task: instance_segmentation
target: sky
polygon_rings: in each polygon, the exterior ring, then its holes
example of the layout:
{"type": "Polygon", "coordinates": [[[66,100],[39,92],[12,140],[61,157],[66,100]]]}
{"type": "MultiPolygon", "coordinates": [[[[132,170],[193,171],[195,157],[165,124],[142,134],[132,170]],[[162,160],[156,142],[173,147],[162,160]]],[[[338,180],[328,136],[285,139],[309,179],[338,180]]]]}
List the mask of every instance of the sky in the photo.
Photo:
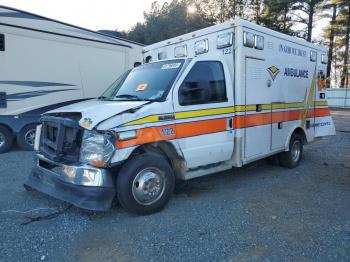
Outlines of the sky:
{"type": "MultiPolygon", "coordinates": [[[[27,11],[75,25],[93,30],[99,30],[103,29],[123,31],[131,29],[133,25],[144,20],[143,17],[143,12],[151,10],[151,5],[155,0],[0,0],[0,5],[8,6],[27,11]]],[[[327,23],[327,21],[319,21],[314,31],[314,40],[318,39],[323,32],[323,28],[327,23]]],[[[157,0],[161,4],[167,1],[165,0],[157,0]]]]}
{"type": "MultiPolygon", "coordinates": [[[[128,30],[139,21],[143,21],[143,12],[151,10],[151,5],[154,0],[70,0],[0,0],[0,5],[3,5],[23,10],[51,18],[75,25],[87,28],[93,30],[107,29],[114,30],[128,30]]],[[[158,0],[159,4],[165,2],[165,0],[158,0]]]]}

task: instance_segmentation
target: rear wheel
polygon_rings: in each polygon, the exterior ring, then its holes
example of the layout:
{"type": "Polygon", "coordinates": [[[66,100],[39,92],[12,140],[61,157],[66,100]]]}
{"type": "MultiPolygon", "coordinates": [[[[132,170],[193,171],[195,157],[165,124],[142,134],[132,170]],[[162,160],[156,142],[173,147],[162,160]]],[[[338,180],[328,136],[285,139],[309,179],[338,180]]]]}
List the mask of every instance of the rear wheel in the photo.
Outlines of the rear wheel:
{"type": "Polygon", "coordinates": [[[117,180],[117,194],[119,202],[124,208],[130,212],[143,215],[153,213],[159,211],[167,204],[171,197],[174,190],[175,180],[173,171],[168,162],[163,157],[150,154],[143,154],[130,159],[120,170],[117,180]]]}
{"type": "Polygon", "coordinates": [[[284,152],[279,155],[279,161],[281,166],[289,168],[293,168],[299,165],[300,162],[302,158],[303,152],[303,142],[301,136],[298,134],[293,134],[290,141],[289,147],[289,151],[284,152]]]}
{"type": "Polygon", "coordinates": [[[17,138],[17,142],[20,147],[24,150],[31,151],[29,150],[34,150],[35,136],[36,130],[36,126],[38,126],[34,124],[30,124],[22,128],[22,130],[18,133],[17,138]]]}
{"type": "Polygon", "coordinates": [[[13,143],[14,138],[12,132],[7,128],[3,126],[0,126],[0,153],[3,153],[8,151],[11,147],[13,143]]]}

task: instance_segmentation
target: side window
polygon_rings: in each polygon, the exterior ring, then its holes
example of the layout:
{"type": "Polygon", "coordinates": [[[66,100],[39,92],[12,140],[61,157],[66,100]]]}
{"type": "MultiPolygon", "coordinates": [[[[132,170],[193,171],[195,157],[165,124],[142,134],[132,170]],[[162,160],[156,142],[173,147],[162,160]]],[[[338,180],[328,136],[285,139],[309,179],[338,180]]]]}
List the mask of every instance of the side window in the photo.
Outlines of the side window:
{"type": "Polygon", "coordinates": [[[226,102],[227,100],[225,79],[223,67],[221,63],[216,61],[204,61],[202,62],[197,62],[192,68],[183,82],[179,89],[179,101],[180,105],[191,105],[211,103],[226,102]]]}

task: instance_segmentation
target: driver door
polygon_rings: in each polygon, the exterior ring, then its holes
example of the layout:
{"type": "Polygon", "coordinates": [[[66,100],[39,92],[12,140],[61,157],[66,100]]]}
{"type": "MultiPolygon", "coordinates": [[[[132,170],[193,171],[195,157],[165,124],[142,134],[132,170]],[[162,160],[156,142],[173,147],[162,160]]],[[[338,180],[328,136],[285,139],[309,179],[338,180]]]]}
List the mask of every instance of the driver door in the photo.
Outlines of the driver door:
{"type": "Polygon", "coordinates": [[[213,60],[200,60],[196,59],[191,62],[177,83],[173,93],[173,99],[175,116],[175,130],[178,141],[186,161],[188,168],[193,168],[221,162],[228,160],[232,157],[234,146],[234,139],[233,124],[234,108],[233,89],[228,68],[224,61],[219,59],[213,60]]]}

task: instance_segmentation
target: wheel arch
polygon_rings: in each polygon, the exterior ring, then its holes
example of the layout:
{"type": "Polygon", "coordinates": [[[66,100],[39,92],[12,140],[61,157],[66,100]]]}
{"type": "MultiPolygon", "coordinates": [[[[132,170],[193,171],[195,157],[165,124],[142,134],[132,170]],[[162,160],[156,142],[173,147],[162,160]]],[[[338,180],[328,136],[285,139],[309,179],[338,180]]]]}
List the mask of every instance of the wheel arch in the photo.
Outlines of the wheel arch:
{"type": "Polygon", "coordinates": [[[308,143],[307,138],[305,131],[302,127],[298,126],[294,128],[293,128],[289,135],[288,136],[287,141],[286,139],[285,150],[288,151],[289,151],[289,146],[291,138],[293,134],[298,134],[300,135],[302,139],[303,145],[306,145],[308,143]]]}
{"type": "Polygon", "coordinates": [[[156,154],[161,156],[165,158],[169,163],[174,171],[175,177],[177,179],[183,179],[185,175],[187,167],[181,151],[173,143],[165,141],[160,141],[162,142],[158,142],[140,145],[133,150],[129,156],[130,157],[141,154],[145,153],[156,154]]]}

